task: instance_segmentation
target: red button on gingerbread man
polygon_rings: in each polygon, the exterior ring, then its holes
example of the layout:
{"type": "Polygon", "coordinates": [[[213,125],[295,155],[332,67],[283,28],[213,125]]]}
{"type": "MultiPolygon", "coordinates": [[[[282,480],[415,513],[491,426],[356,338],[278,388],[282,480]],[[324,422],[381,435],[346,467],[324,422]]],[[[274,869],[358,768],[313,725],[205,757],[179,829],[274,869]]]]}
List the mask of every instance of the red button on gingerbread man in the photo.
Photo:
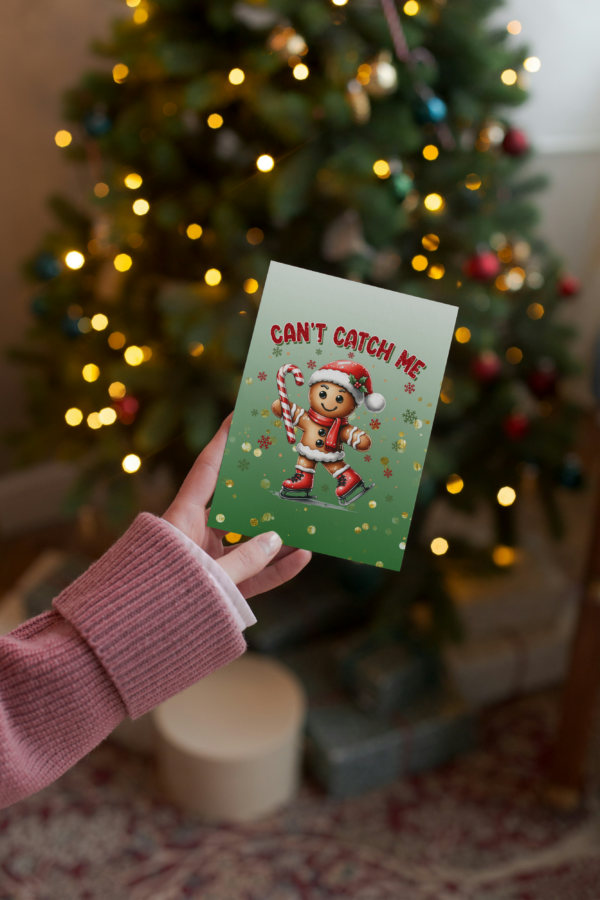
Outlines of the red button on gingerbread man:
{"type": "Polygon", "coordinates": [[[363,453],[371,447],[372,441],[366,432],[349,423],[348,416],[363,403],[370,412],[379,413],[386,407],[383,395],[373,392],[370,373],[361,363],[346,360],[328,363],[311,375],[309,382],[309,410],[305,411],[294,404],[290,407],[285,390],[284,376],[287,371],[292,371],[298,384],[304,383],[301,373],[295,366],[287,365],[281,368],[278,375],[279,399],[272,404],[272,412],[285,421],[289,440],[293,442],[293,428],[297,427],[304,432],[296,448],[299,456],[295,475],[282,483],[281,498],[300,500],[312,499],[310,492],[313,487],[316,464],[320,461],[330,474],[337,479],[336,495],[343,506],[359,498],[376,485],[366,486],[360,475],[344,462],[345,452],[341,445],[346,444],[363,453]]]}

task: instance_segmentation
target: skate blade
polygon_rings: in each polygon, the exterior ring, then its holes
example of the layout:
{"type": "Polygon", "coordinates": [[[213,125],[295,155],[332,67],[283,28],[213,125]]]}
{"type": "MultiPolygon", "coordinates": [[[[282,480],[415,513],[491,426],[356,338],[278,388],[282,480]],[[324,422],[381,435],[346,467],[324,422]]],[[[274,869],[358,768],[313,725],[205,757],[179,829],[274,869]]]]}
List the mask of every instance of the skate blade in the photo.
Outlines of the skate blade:
{"type": "Polygon", "coordinates": [[[300,494],[295,492],[293,493],[288,493],[282,488],[279,493],[280,498],[285,499],[299,501],[304,502],[308,500],[316,499],[313,495],[308,492],[304,492],[301,496],[300,494]]]}
{"type": "Polygon", "coordinates": [[[356,486],[348,497],[339,499],[340,505],[345,506],[356,501],[370,490],[374,488],[377,485],[372,484],[366,487],[362,481],[360,484],[356,486]],[[357,493],[352,493],[361,488],[363,489],[357,493]]]}

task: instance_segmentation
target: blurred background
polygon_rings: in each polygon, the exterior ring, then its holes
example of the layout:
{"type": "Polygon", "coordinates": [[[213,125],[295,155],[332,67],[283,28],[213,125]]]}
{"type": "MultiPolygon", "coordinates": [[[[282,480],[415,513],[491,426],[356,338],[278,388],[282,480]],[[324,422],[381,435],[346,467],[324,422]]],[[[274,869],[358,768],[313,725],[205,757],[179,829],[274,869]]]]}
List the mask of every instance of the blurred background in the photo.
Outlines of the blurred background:
{"type": "Polygon", "coordinates": [[[0,10],[3,179],[0,227],[0,627],[3,633],[48,608],[54,596],[99,556],[140,507],[161,513],[190,461],[233,402],[269,258],[460,304],[455,339],[407,555],[400,577],[317,558],[289,590],[255,598],[257,625],[246,633],[256,669],[234,670],[135,723],[127,722],[93,754],[46,791],[2,813],[0,895],[55,898],[596,898],[600,889],[597,851],[599,627],[590,585],[595,484],[600,219],[600,10],[593,0],[281,2],[5,1],[0,10]],[[214,698],[229,690],[240,768],[224,776],[222,795],[200,733],[203,720],[229,734],[219,750],[223,759],[231,757],[227,710],[215,717],[214,698]],[[274,171],[228,207],[202,193],[213,181],[223,193],[246,176],[257,184],[254,157],[269,152],[274,171]],[[309,176],[290,168],[305,140],[315,150],[309,176]],[[163,168],[153,142],[181,153],[186,165],[163,168]],[[198,61],[171,63],[186,41],[198,40],[198,61]],[[304,178],[309,208],[289,194],[293,179],[304,178]],[[148,197],[151,213],[134,222],[130,202],[148,197]],[[227,345],[218,328],[237,316],[235,341],[227,345]],[[260,745],[267,770],[243,768],[260,745]],[[210,409],[197,402],[197,388],[216,388],[210,409]],[[140,350],[140,364],[122,359],[122,349],[140,350]],[[245,684],[246,723],[235,702],[245,684]],[[415,55],[404,58],[397,24],[415,55]],[[267,750],[282,754],[274,776],[267,750]],[[49,208],[48,197],[60,194],[68,203],[49,208]]]}

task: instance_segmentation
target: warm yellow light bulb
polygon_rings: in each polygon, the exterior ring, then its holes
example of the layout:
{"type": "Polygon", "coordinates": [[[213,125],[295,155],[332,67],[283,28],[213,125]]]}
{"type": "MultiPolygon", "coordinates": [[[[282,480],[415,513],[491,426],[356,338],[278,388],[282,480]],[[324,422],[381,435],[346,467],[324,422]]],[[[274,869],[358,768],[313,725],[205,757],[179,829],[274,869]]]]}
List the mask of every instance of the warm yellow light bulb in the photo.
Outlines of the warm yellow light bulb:
{"type": "Polygon", "coordinates": [[[446,487],[447,491],[451,494],[456,494],[460,493],[463,489],[464,485],[464,481],[460,476],[456,474],[451,474],[447,480],[446,487]]]}
{"type": "Polygon", "coordinates": [[[138,471],[141,465],[141,461],[140,457],[135,454],[127,454],[122,461],[122,467],[125,472],[130,474],[134,473],[138,471]]]}
{"type": "Polygon", "coordinates": [[[148,201],[142,198],[135,200],[132,206],[133,211],[136,215],[141,216],[147,214],[150,208],[150,205],[148,201]]]}
{"type": "Polygon", "coordinates": [[[376,161],[373,165],[373,171],[378,177],[382,179],[386,179],[390,176],[391,172],[390,167],[387,161],[381,159],[376,161]]]}
{"type": "Polygon", "coordinates": [[[304,63],[299,63],[294,66],[293,71],[293,75],[295,79],[300,80],[304,80],[308,77],[309,73],[309,69],[304,63]]]}
{"type": "Polygon", "coordinates": [[[460,343],[467,343],[471,338],[471,331],[466,327],[462,326],[456,330],[455,335],[456,340],[460,343]]]}
{"type": "Polygon", "coordinates": [[[100,370],[98,366],[94,364],[86,364],[82,370],[82,375],[85,381],[89,382],[93,382],[97,380],[100,374],[100,370]]]}
{"type": "Polygon", "coordinates": [[[55,142],[58,147],[64,148],[70,145],[72,141],[72,136],[70,132],[66,130],[59,130],[55,135],[55,142]]]}
{"type": "Polygon", "coordinates": [[[412,16],[416,15],[419,11],[419,3],[414,0],[408,0],[404,5],[403,10],[406,15],[412,16]]]}
{"type": "Polygon", "coordinates": [[[116,399],[121,399],[125,396],[126,392],[126,386],[122,383],[117,381],[110,384],[108,391],[111,398],[116,399]]]}
{"type": "Polygon", "coordinates": [[[428,264],[428,259],[424,255],[421,254],[414,256],[411,262],[412,267],[417,271],[423,271],[427,268],[428,264]]]}
{"type": "Polygon", "coordinates": [[[88,415],[87,420],[87,424],[91,429],[96,430],[102,427],[102,423],[99,415],[97,412],[93,412],[88,415]]]}
{"type": "Polygon", "coordinates": [[[139,366],[144,360],[144,355],[142,349],[135,345],[131,345],[124,351],[124,358],[128,365],[133,366],[139,366]]]}
{"type": "Polygon", "coordinates": [[[526,59],[523,64],[527,72],[533,73],[538,72],[541,66],[541,62],[538,57],[533,56],[526,59]]]}
{"type": "Polygon", "coordinates": [[[133,190],[138,188],[142,185],[143,181],[142,177],[136,173],[131,173],[124,177],[124,183],[126,187],[133,190]]]}
{"type": "Polygon", "coordinates": [[[520,33],[522,29],[521,23],[517,20],[513,20],[507,24],[507,31],[511,34],[515,35],[520,33]]]}
{"type": "Polygon", "coordinates": [[[65,262],[68,267],[73,270],[77,270],[81,268],[84,264],[85,260],[84,256],[78,251],[69,251],[65,257],[65,262]]]}
{"type": "Polygon", "coordinates": [[[426,208],[430,211],[434,212],[439,211],[443,208],[444,204],[444,200],[440,195],[436,193],[432,193],[427,195],[424,200],[424,204],[426,208]]]}
{"type": "Polygon", "coordinates": [[[188,238],[192,240],[196,240],[200,238],[203,232],[202,227],[196,223],[192,223],[187,227],[186,232],[188,238]]]}
{"type": "Polygon", "coordinates": [[[133,20],[136,24],[140,25],[145,23],[148,19],[149,15],[147,9],[136,9],[133,16],[133,20]]]}
{"type": "Polygon", "coordinates": [[[517,80],[517,73],[512,69],[507,69],[502,72],[501,77],[502,82],[507,85],[513,85],[517,80]]]}
{"type": "Polygon", "coordinates": [[[228,79],[230,83],[234,85],[238,85],[242,83],[245,79],[245,74],[242,69],[237,68],[233,68],[229,73],[228,79]]]}
{"type": "Polygon", "coordinates": [[[109,321],[106,315],[99,313],[93,316],[91,320],[91,325],[94,330],[101,331],[105,329],[108,325],[109,321]]]}
{"type": "Polygon", "coordinates": [[[429,277],[435,280],[439,280],[444,277],[445,271],[445,267],[441,264],[434,264],[429,268],[428,275],[429,277]]]}
{"type": "Polygon", "coordinates": [[[215,286],[219,284],[222,279],[222,275],[220,271],[216,268],[212,268],[207,270],[204,277],[206,283],[210,286],[215,286]]]}
{"type": "Polygon", "coordinates": [[[222,116],[216,113],[214,113],[208,116],[207,122],[208,126],[212,129],[217,129],[222,126],[224,121],[222,116]]]}
{"type": "Polygon", "coordinates": [[[514,563],[516,556],[515,550],[511,547],[504,545],[498,545],[493,549],[492,557],[495,564],[500,567],[504,567],[512,565],[514,563]]]}
{"type": "Polygon", "coordinates": [[[431,161],[435,160],[439,155],[439,149],[435,145],[429,144],[424,147],[422,153],[423,156],[426,160],[431,161]]]}
{"type": "Polygon", "coordinates": [[[332,3],[337,6],[342,6],[347,4],[348,0],[332,0],[332,3]]]}
{"type": "Polygon", "coordinates": [[[497,494],[497,500],[500,505],[506,507],[511,506],[515,502],[516,498],[516,491],[512,487],[506,486],[500,489],[497,494]]]}
{"type": "Polygon", "coordinates": [[[256,165],[260,172],[268,172],[272,170],[274,166],[274,160],[271,156],[267,154],[262,154],[256,161],[256,165]]]}
{"type": "Polygon", "coordinates": [[[77,408],[70,408],[65,414],[65,420],[68,425],[73,427],[77,426],[82,423],[83,418],[83,414],[81,410],[77,408]]]}
{"type": "Polygon", "coordinates": [[[100,420],[101,424],[107,426],[113,424],[117,418],[117,414],[115,410],[111,407],[106,407],[101,409],[98,415],[100,420]]]}
{"type": "Polygon", "coordinates": [[[259,285],[258,281],[252,278],[248,278],[250,279],[245,280],[243,287],[245,292],[249,294],[255,293],[258,289],[259,285]]]}
{"type": "Polygon", "coordinates": [[[119,84],[123,82],[127,77],[129,73],[129,69],[126,65],[122,63],[118,63],[113,67],[112,72],[113,78],[115,82],[119,84]]]}
{"type": "Polygon", "coordinates": [[[113,262],[115,268],[120,272],[124,272],[130,269],[132,265],[133,259],[127,254],[123,253],[116,256],[113,262]]]}
{"type": "Polygon", "coordinates": [[[441,537],[436,537],[431,542],[430,547],[432,551],[435,555],[444,555],[448,551],[449,547],[448,541],[441,537]]]}

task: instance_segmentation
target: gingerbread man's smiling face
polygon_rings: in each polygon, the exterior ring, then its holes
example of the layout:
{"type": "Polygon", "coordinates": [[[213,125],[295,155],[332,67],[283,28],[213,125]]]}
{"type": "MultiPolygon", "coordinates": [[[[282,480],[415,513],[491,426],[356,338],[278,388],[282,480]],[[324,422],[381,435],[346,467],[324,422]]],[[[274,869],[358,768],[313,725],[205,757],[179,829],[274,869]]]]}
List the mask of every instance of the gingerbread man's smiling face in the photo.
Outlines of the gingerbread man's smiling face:
{"type": "Polygon", "coordinates": [[[324,381],[313,384],[309,390],[309,400],[311,408],[319,414],[331,419],[347,417],[354,411],[356,404],[353,396],[347,389],[331,383],[324,381]]]}

